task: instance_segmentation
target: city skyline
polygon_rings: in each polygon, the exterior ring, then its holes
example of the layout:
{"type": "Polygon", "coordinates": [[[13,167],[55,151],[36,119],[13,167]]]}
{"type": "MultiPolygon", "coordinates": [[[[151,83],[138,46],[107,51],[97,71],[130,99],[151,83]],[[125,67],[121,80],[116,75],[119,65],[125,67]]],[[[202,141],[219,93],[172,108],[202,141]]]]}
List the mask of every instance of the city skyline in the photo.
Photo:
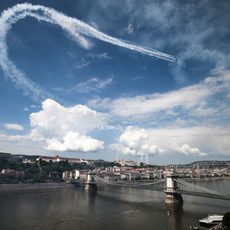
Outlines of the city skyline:
{"type": "Polygon", "coordinates": [[[229,102],[230,98],[229,43],[230,5],[227,0],[219,3],[209,1],[182,3],[178,1],[145,1],[141,3],[134,1],[72,1],[57,3],[52,0],[48,2],[34,1],[17,5],[20,1],[11,0],[1,4],[0,31],[0,83],[1,93],[0,102],[2,106],[0,114],[0,151],[34,155],[54,155],[95,159],[115,160],[119,152],[119,158],[134,160],[145,159],[154,164],[187,163],[198,160],[229,160],[230,153],[229,102]]]}

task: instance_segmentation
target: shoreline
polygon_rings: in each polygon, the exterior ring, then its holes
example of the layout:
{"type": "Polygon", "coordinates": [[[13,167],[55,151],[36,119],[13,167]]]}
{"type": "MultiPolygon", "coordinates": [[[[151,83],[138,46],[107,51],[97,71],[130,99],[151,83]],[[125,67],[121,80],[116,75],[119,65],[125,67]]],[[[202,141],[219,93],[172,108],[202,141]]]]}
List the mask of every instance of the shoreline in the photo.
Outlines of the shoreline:
{"type": "MultiPolygon", "coordinates": [[[[30,190],[49,189],[68,188],[73,188],[74,186],[73,184],[69,184],[62,182],[46,182],[42,183],[27,183],[9,184],[0,184],[0,192],[3,191],[7,191],[26,190],[30,190]]],[[[212,178],[184,178],[185,181],[192,182],[209,182],[213,181],[230,180],[230,177],[216,177],[212,178]]]]}
{"type": "Polygon", "coordinates": [[[230,177],[212,177],[210,178],[182,178],[186,181],[191,181],[206,182],[217,181],[226,180],[230,180],[230,177]]]}
{"type": "Polygon", "coordinates": [[[61,183],[55,182],[51,182],[49,183],[31,183],[11,184],[0,184],[0,191],[10,191],[27,190],[31,190],[48,189],[67,188],[72,188],[75,186],[72,184],[61,183]]]}

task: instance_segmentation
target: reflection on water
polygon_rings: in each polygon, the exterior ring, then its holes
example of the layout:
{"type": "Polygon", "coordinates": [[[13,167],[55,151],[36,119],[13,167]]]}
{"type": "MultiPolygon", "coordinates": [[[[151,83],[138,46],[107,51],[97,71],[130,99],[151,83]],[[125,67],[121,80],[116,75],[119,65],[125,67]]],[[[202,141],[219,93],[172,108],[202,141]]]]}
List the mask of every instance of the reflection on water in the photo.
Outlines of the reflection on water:
{"type": "Polygon", "coordinates": [[[167,211],[167,215],[168,229],[176,230],[179,229],[183,229],[182,218],[183,220],[183,203],[179,204],[165,204],[167,211]]]}
{"type": "MultiPolygon", "coordinates": [[[[141,190],[130,188],[119,188],[108,187],[104,188],[99,188],[98,191],[87,191],[75,188],[71,189],[63,189],[21,192],[0,192],[1,213],[0,218],[0,228],[4,230],[18,229],[29,230],[33,229],[50,230],[60,230],[107,229],[145,229],[180,230],[189,229],[189,226],[193,226],[198,225],[198,219],[208,215],[210,213],[222,214],[229,210],[230,202],[226,201],[188,196],[184,196],[184,201],[183,205],[166,205],[164,202],[165,195],[161,192],[156,192],[148,190],[141,190]]],[[[224,188],[230,191],[230,181],[217,182],[215,188],[218,189],[224,188]]],[[[211,186],[215,186],[212,182],[211,186]]]]}

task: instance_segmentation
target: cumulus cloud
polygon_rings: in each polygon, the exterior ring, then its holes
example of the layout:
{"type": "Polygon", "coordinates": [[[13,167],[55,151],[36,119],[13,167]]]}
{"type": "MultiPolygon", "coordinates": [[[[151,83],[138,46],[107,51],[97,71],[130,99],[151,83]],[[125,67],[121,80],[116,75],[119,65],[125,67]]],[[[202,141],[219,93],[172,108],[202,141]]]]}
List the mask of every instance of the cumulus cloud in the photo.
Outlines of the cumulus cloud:
{"type": "Polygon", "coordinates": [[[155,129],[151,128],[147,129],[142,128],[133,126],[128,126],[121,135],[118,142],[115,146],[117,151],[119,151],[124,154],[137,155],[159,154],[164,153],[164,154],[181,153],[187,155],[199,156],[212,155],[218,155],[229,156],[230,152],[230,146],[229,141],[230,135],[229,128],[197,126],[195,127],[175,128],[161,128],[155,129]]]}
{"type": "Polygon", "coordinates": [[[11,130],[22,131],[24,129],[23,126],[20,125],[15,123],[8,123],[4,124],[4,127],[7,129],[11,130]]]}
{"type": "Polygon", "coordinates": [[[187,144],[183,144],[180,149],[182,153],[183,153],[187,155],[207,155],[207,154],[202,152],[197,148],[193,148],[189,145],[187,144]]]}
{"type": "Polygon", "coordinates": [[[50,150],[65,151],[81,151],[86,152],[91,151],[95,151],[103,148],[103,142],[98,140],[94,139],[87,135],[94,130],[97,129],[103,128],[106,124],[104,115],[93,110],[83,105],[78,105],[71,107],[65,107],[61,105],[57,102],[50,99],[48,99],[42,102],[42,110],[38,112],[30,114],[30,122],[32,129],[30,135],[31,138],[36,141],[41,141],[46,143],[46,148],[50,150]]]}
{"type": "Polygon", "coordinates": [[[0,56],[0,65],[7,78],[11,79],[17,86],[22,88],[27,94],[29,93],[35,97],[43,99],[51,96],[50,95],[26,77],[24,73],[18,69],[10,59],[9,60],[6,42],[6,37],[8,32],[11,28],[13,24],[22,19],[26,17],[33,17],[39,21],[43,21],[60,26],[67,34],[70,38],[78,43],[83,47],[87,49],[91,48],[91,42],[85,37],[92,37],[111,44],[141,53],[147,55],[159,58],[170,61],[176,61],[175,57],[152,49],[132,44],[128,42],[113,37],[101,32],[89,25],[75,18],[69,17],[51,8],[39,5],[34,5],[27,3],[22,4],[18,4],[2,12],[0,19],[0,47],[1,51],[0,56]]]}
{"type": "Polygon", "coordinates": [[[124,154],[138,155],[142,156],[147,155],[153,155],[165,152],[161,149],[155,144],[154,139],[149,134],[147,130],[137,127],[130,126],[125,129],[125,130],[123,134],[119,137],[119,145],[117,145],[119,151],[120,151],[124,154]]]}
{"type": "Polygon", "coordinates": [[[47,140],[47,147],[45,147],[49,150],[60,151],[70,151],[85,152],[89,152],[96,151],[100,150],[104,148],[104,142],[92,138],[88,136],[82,135],[76,132],[69,132],[63,137],[63,141],[62,142],[55,138],[54,138],[47,140]]]}

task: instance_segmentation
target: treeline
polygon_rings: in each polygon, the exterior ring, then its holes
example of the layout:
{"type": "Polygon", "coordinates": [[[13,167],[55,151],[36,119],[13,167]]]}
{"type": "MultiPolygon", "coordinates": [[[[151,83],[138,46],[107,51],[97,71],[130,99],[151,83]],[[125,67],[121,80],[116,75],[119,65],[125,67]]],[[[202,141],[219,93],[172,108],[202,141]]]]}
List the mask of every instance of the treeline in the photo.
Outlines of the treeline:
{"type": "Polygon", "coordinates": [[[111,162],[101,161],[96,161],[91,164],[88,164],[84,162],[80,163],[71,164],[67,161],[54,162],[50,161],[48,162],[40,160],[40,161],[33,163],[23,163],[21,159],[17,161],[12,161],[4,159],[0,159],[0,173],[4,168],[7,172],[0,174],[0,183],[33,183],[53,181],[62,181],[62,173],[65,171],[70,171],[75,169],[80,170],[92,170],[99,167],[101,168],[106,167],[120,166],[119,164],[111,162]]]}

